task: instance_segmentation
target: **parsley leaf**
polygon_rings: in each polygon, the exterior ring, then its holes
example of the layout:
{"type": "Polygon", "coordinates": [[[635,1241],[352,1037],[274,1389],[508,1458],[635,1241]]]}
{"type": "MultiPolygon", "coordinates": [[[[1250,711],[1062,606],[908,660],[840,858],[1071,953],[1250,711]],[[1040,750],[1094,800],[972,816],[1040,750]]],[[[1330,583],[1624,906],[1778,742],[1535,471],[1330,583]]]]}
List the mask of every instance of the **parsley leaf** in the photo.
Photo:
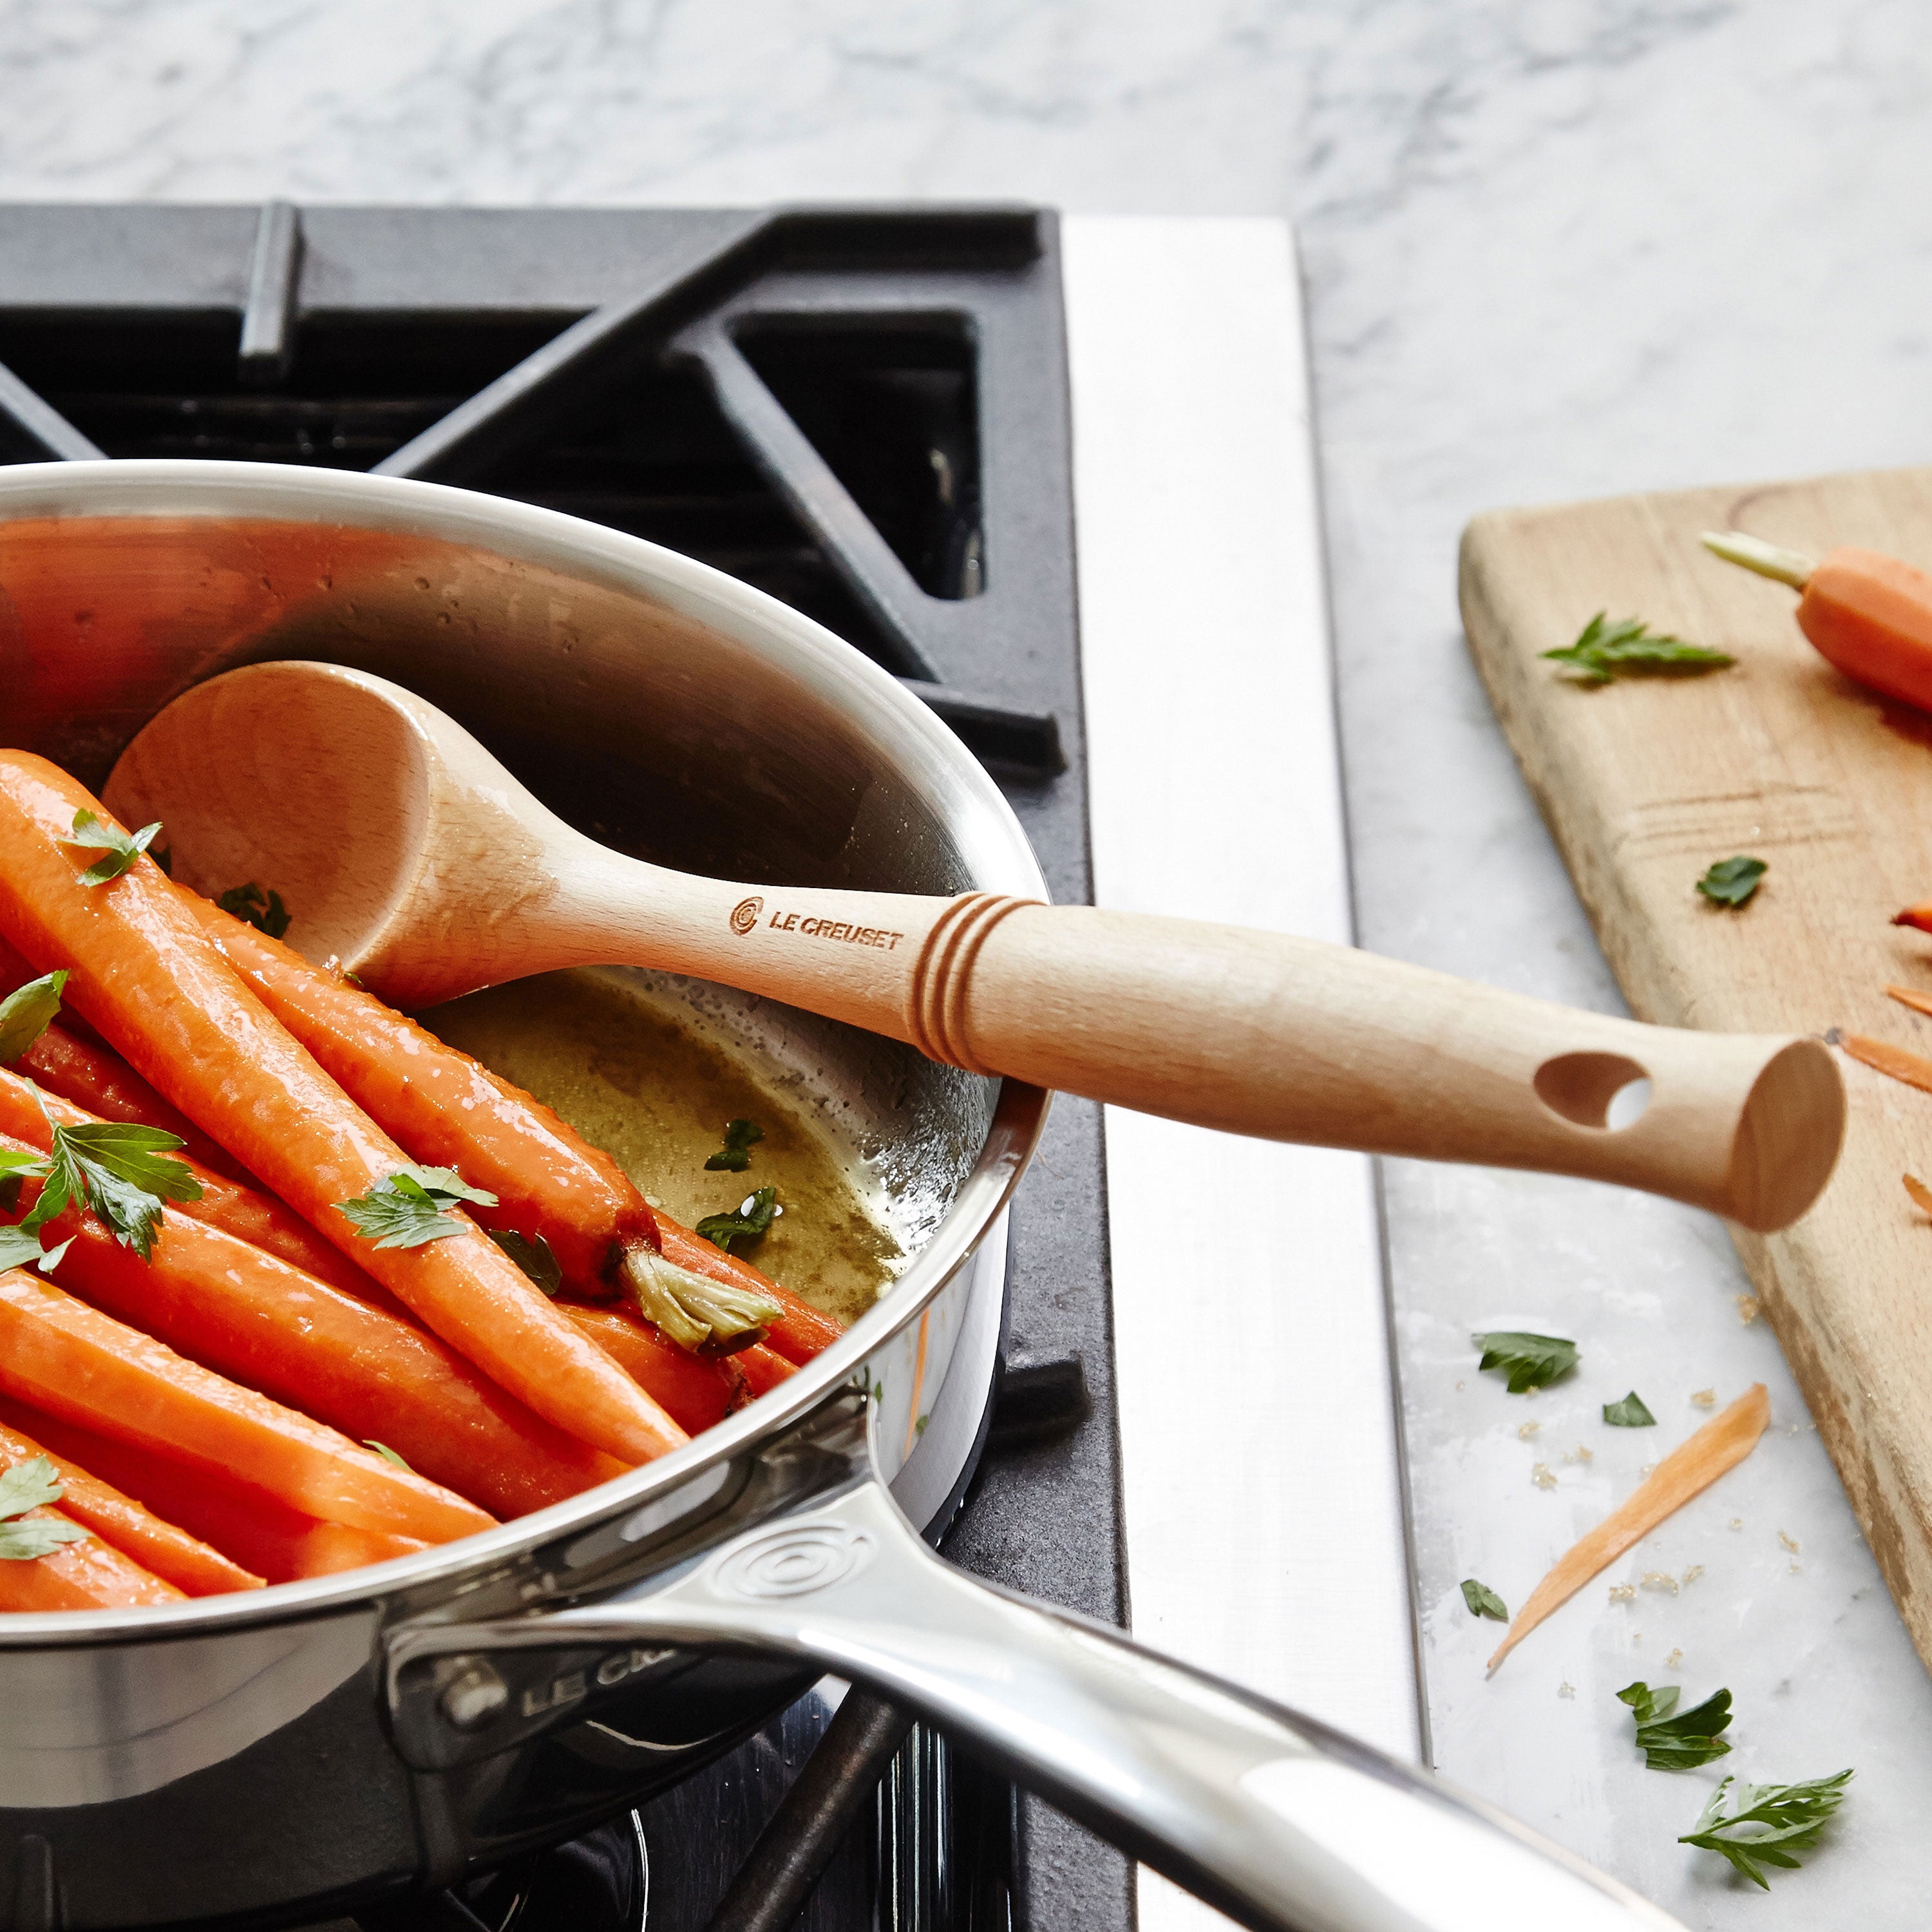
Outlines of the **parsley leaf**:
{"type": "Polygon", "coordinates": [[[1480,1370],[1502,1369],[1507,1374],[1508,1393],[1522,1394],[1547,1386],[1574,1368],[1580,1358],[1576,1344],[1567,1340],[1520,1331],[1497,1331],[1472,1335],[1472,1343],[1482,1352],[1480,1370]]]}
{"type": "Polygon", "coordinates": [[[57,1502],[64,1492],[51,1460],[43,1454],[12,1466],[0,1474],[0,1517],[9,1520],[0,1522],[0,1560],[34,1560],[62,1546],[85,1539],[90,1532],[77,1523],[58,1520],[16,1521],[32,1510],[57,1502]]]}
{"type": "Polygon", "coordinates": [[[724,1148],[709,1157],[704,1164],[706,1171],[744,1172],[750,1164],[749,1148],[765,1138],[764,1130],[755,1121],[740,1118],[727,1122],[724,1130],[724,1148]]]}
{"type": "Polygon", "coordinates": [[[278,940],[285,935],[291,920],[279,893],[252,881],[221,893],[216,902],[219,908],[269,937],[278,940]]]}
{"type": "Polygon", "coordinates": [[[464,1200],[494,1206],[499,1197],[487,1191],[469,1187],[453,1168],[422,1167],[410,1162],[360,1197],[336,1204],[362,1233],[381,1249],[410,1248],[470,1232],[474,1223],[453,1218],[445,1211],[464,1200]]]}
{"type": "Polygon", "coordinates": [[[1696,882],[1696,890],[1709,899],[1732,910],[1739,909],[1752,898],[1768,868],[1767,862],[1754,857],[1742,855],[1713,862],[1696,882]]]}
{"type": "Polygon", "coordinates": [[[1768,1890],[1764,1865],[1796,1869],[1801,1862],[1792,1852],[1814,1848],[1822,1830],[1843,1802],[1845,1786],[1854,1774],[1849,1768],[1834,1776],[1786,1785],[1751,1785],[1726,1776],[1713,1794],[1690,1832],[1678,1841],[1720,1852],[1745,1877],[1768,1890]],[[1735,1790],[1727,1808],[1726,1795],[1735,1790]]]}
{"type": "Polygon", "coordinates": [[[544,1294],[554,1298],[560,1292],[562,1284],[561,1268],[545,1238],[540,1233],[531,1239],[513,1230],[485,1230],[490,1237],[544,1294]]]}
{"type": "Polygon", "coordinates": [[[1604,1422],[1611,1426],[1628,1427],[1654,1426],[1656,1419],[1634,1390],[1618,1402],[1603,1405],[1602,1412],[1604,1422]]]}
{"type": "Polygon", "coordinates": [[[1590,620],[1571,646],[1544,652],[1543,657],[1574,669],[1581,682],[1593,686],[1604,685],[1621,674],[1678,675],[1695,674],[1731,665],[1736,660],[1726,653],[1688,644],[1670,635],[1651,634],[1645,623],[1634,618],[1608,622],[1606,612],[1600,611],[1590,620]]]}
{"type": "Polygon", "coordinates": [[[184,1144],[181,1138],[163,1130],[125,1123],[95,1123],[78,1127],[53,1126],[52,1158],[44,1164],[45,1177],[39,1199],[22,1225],[28,1232],[38,1231],[78,1202],[91,1209],[100,1220],[144,1260],[149,1260],[164,1201],[184,1202],[200,1199],[203,1190],[185,1162],[167,1156],[184,1144]]]}
{"type": "Polygon", "coordinates": [[[45,1250],[39,1231],[14,1224],[0,1226],[0,1271],[34,1265],[44,1274],[50,1274],[64,1256],[71,1241],[64,1242],[52,1250],[45,1250]]]}
{"type": "Polygon", "coordinates": [[[105,851],[108,854],[80,874],[81,884],[91,887],[106,883],[124,874],[146,849],[161,826],[158,820],[130,835],[102,820],[91,810],[84,808],[76,812],[71,830],[75,836],[59,842],[80,850],[105,851]]]}
{"type": "Polygon", "coordinates": [[[1732,1724],[1731,1693],[1721,1688],[1694,1708],[1679,1713],[1680,1688],[1670,1685],[1654,1690],[1638,1680],[1615,1694],[1632,1708],[1635,1723],[1635,1742],[1645,1753],[1647,1768],[1674,1770],[1693,1768],[1728,1754],[1732,1748],[1718,1736],[1732,1724]]]}
{"type": "Polygon", "coordinates": [[[761,1238],[783,1210],[777,1205],[775,1187],[760,1187],[741,1202],[735,1214],[724,1214],[705,1217],[697,1222],[694,1232],[729,1254],[734,1240],[761,1238]]]}
{"type": "Polygon", "coordinates": [[[410,1465],[401,1456],[384,1444],[373,1438],[365,1438],[362,1445],[370,1449],[386,1462],[409,1473],[415,1473],[410,1465]]]}
{"type": "Polygon", "coordinates": [[[68,973],[62,969],[26,983],[0,1001],[0,1066],[10,1064],[29,1048],[58,1016],[68,973]]]}
{"type": "Polygon", "coordinates": [[[1496,1592],[1476,1579],[1466,1579],[1460,1587],[1466,1604],[1472,1615],[1508,1622],[1510,1616],[1506,1604],[1496,1592]]]}

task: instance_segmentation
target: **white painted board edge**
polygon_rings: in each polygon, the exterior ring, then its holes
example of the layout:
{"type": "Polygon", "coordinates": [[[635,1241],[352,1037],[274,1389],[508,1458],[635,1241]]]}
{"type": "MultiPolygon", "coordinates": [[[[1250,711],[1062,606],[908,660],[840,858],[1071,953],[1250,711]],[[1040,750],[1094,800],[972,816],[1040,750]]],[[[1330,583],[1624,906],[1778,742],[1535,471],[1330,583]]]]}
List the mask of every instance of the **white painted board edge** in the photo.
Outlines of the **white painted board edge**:
{"type": "MultiPolygon", "coordinates": [[[[1096,900],[1108,907],[1245,924],[1346,943],[1352,933],[1322,547],[1297,262],[1290,230],[1271,220],[1070,216],[1062,226],[1072,403],[1079,600],[1096,900]]],[[[1251,1142],[1110,1108],[1105,1124],[1129,1580],[1134,1634],[1148,1644],[1244,1683],[1405,1758],[1419,1755],[1415,1659],[1380,1238],[1372,1163],[1362,1156],[1251,1142]]],[[[1226,1922],[1145,1871],[1139,1896],[1143,1932],[1226,1922]]]]}

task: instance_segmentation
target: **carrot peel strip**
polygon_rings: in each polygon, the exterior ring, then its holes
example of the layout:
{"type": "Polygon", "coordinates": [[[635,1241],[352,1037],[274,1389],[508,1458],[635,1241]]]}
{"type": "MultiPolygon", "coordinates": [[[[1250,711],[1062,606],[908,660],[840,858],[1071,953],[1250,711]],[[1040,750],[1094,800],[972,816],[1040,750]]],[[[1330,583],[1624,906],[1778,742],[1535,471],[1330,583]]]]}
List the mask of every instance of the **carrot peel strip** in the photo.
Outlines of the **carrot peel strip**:
{"type": "Polygon", "coordinates": [[[1924,1015],[1932,1016],[1932,995],[1909,988],[1888,984],[1885,989],[1889,997],[1911,1010],[1924,1015]]]}
{"type": "Polygon", "coordinates": [[[1852,1058],[1898,1082],[1932,1093],[1932,1060],[1868,1036],[1838,1030],[1832,1042],[1852,1058]]]}
{"type": "Polygon", "coordinates": [[[1491,1672],[1530,1632],[1609,1564],[1750,1453],[1768,1424],[1771,1412],[1766,1384],[1757,1384],[1666,1457],[1624,1503],[1562,1556],[1523,1604],[1487,1666],[1491,1672]]]}

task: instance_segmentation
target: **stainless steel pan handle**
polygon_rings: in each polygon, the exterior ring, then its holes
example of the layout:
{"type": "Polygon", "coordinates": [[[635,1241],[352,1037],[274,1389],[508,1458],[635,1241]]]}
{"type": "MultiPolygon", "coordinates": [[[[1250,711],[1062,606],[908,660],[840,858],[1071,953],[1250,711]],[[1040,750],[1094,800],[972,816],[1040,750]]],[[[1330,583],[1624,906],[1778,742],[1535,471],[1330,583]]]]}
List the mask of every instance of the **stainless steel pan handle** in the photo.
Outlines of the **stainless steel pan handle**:
{"type": "Polygon", "coordinates": [[[1656,1932],[1678,1922],[1564,1852],[1438,1781],[1304,1718],[1136,1646],[1113,1630],[976,1582],[933,1555],[910,1528],[884,1486],[868,1473],[812,1504],[603,1602],[512,1624],[442,1633],[436,1649],[560,1642],[744,1649],[802,1656],[915,1709],[1058,1805],[1243,1923],[1270,1932],[1656,1932]]]}

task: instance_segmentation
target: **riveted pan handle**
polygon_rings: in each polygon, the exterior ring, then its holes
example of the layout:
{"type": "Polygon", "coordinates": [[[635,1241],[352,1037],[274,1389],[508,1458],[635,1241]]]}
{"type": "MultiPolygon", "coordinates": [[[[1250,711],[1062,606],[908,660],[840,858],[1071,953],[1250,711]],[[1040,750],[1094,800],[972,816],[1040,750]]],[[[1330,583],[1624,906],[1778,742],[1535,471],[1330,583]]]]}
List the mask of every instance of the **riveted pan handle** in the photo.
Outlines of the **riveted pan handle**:
{"type": "Polygon", "coordinates": [[[911,1532],[882,1486],[867,1479],[777,1524],[739,1537],[693,1568],[595,1605],[536,1620],[549,1641],[751,1649],[802,1656],[913,1708],[1069,1813],[1247,1926],[1277,1932],[1662,1932],[1678,1922],[1600,1874],[1430,1777],[1231,1685],[1142,1649],[1111,1630],[978,1583],[934,1556],[911,1532]]]}

